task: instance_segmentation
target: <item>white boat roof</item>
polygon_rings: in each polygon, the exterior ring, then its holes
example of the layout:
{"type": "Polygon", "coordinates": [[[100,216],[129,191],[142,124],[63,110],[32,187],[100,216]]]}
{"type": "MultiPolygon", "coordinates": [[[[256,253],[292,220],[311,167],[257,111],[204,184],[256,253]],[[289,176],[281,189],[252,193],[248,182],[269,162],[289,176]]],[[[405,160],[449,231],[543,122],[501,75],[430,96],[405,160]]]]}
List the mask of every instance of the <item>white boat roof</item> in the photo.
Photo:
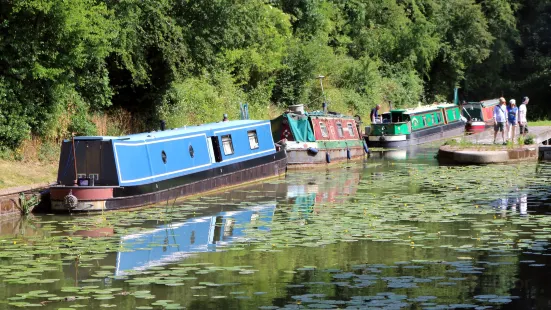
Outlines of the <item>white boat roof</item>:
{"type": "Polygon", "coordinates": [[[437,103],[439,104],[427,105],[408,109],[403,113],[406,114],[417,114],[425,112],[433,111],[442,108],[447,108],[456,106],[455,104],[445,103],[437,103]]]}

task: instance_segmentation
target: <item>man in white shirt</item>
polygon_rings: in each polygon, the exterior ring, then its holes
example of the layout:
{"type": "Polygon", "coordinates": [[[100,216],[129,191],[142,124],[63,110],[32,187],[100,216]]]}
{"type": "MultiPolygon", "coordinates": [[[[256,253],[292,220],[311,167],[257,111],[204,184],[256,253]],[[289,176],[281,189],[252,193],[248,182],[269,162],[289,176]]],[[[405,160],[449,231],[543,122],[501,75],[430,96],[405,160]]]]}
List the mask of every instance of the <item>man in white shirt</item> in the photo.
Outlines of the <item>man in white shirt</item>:
{"type": "Polygon", "coordinates": [[[520,134],[524,137],[526,136],[527,130],[527,117],[526,119],[527,113],[527,109],[526,105],[527,105],[529,101],[529,97],[523,97],[523,99],[522,103],[519,108],[518,114],[519,118],[519,122],[520,134]]]}
{"type": "Polygon", "coordinates": [[[505,130],[507,123],[507,111],[506,102],[505,100],[502,96],[499,100],[500,104],[494,107],[493,115],[494,121],[494,144],[496,143],[496,139],[498,131],[500,131],[502,136],[503,142],[503,144],[506,144],[505,135],[505,130]]]}

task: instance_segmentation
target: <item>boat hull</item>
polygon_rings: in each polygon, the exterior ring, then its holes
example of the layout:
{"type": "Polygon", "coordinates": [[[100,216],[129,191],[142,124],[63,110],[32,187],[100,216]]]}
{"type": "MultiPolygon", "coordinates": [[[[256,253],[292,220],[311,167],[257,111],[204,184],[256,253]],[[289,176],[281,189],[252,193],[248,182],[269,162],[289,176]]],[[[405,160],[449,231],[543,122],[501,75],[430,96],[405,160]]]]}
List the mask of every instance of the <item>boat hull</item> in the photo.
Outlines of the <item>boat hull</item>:
{"type": "Polygon", "coordinates": [[[479,133],[484,131],[489,128],[491,128],[492,123],[490,122],[476,121],[469,121],[465,126],[465,131],[468,133],[479,133]]]}
{"type": "Polygon", "coordinates": [[[50,190],[51,208],[53,212],[84,212],[126,209],[145,206],[163,202],[169,203],[180,197],[189,196],[239,185],[285,174],[287,162],[287,153],[283,150],[274,154],[232,164],[180,177],[138,186],[118,187],[71,186],[52,186],[50,190]],[[70,205],[66,199],[69,194],[73,196],[78,200],[70,205]]]}
{"type": "Polygon", "coordinates": [[[286,146],[288,163],[288,167],[292,169],[314,167],[318,165],[323,165],[360,158],[366,155],[362,140],[356,140],[354,141],[349,141],[346,143],[339,141],[340,146],[330,147],[331,143],[317,142],[305,142],[297,143],[291,142],[286,146]],[[317,149],[317,152],[310,152],[309,148],[317,149]]]}
{"type": "Polygon", "coordinates": [[[440,140],[464,134],[465,130],[465,122],[457,122],[436,127],[423,129],[406,135],[388,136],[366,136],[364,137],[369,147],[394,148],[407,147],[440,140]]]}

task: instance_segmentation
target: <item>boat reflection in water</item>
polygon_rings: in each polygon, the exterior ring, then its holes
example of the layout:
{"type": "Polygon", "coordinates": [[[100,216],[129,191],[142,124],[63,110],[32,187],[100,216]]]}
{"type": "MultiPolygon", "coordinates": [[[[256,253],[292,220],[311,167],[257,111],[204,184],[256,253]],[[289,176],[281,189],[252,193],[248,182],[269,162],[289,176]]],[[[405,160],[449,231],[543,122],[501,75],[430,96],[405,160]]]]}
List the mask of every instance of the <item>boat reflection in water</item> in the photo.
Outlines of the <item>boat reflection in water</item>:
{"type": "Polygon", "coordinates": [[[323,211],[324,204],[329,203],[336,203],[343,202],[351,196],[355,194],[361,177],[360,172],[361,170],[357,168],[347,169],[346,174],[335,174],[330,171],[327,172],[327,177],[323,178],[316,176],[309,177],[301,183],[297,184],[288,184],[286,196],[288,203],[292,206],[289,215],[290,220],[301,218],[302,219],[307,219],[311,213],[317,214],[323,211]]]}
{"type": "Polygon", "coordinates": [[[398,149],[371,150],[370,155],[370,159],[398,160],[434,160],[435,155],[438,150],[438,145],[431,145],[425,146],[415,146],[406,148],[398,149]]]}
{"type": "Polygon", "coordinates": [[[279,211],[283,216],[302,220],[323,211],[323,204],[343,201],[355,193],[360,179],[361,166],[343,171],[327,171],[327,176],[315,174],[299,172],[287,178],[285,182],[273,184],[265,183],[261,185],[225,193],[216,197],[218,199],[202,211],[202,215],[179,222],[175,222],[158,226],[158,222],[146,223],[141,226],[151,226],[151,229],[142,233],[127,235],[121,238],[121,244],[125,251],[117,252],[116,265],[116,275],[124,275],[132,271],[138,271],[153,267],[180,261],[196,253],[215,251],[221,246],[246,238],[251,230],[269,231],[278,202],[285,203],[279,211]],[[228,204],[238,204],[245,201],[251,206],[243,207],[228,207],[228,204]]]}
{"type": "Polygon", "coordinates": [[[184,222],[162,225],[155,229],[147,232],[125,236],[121,238],[121,243],[124,248],[131,250],[131,252],[121,252],[117,253],[116,275],[123,275],[131,270],[137,271],[178,261],[195,253],[202,252],[215,251],[218,245],[228,243],[240,237],[245,237],[245,231],[250,225],[259,230],[270,230],[265,224],[271,222],[276,206],[275,202],[251,207],[219,212],[215,214],[192,218],[184,222]],[[260,226],[254,226],[255,222],[260,226]]]}

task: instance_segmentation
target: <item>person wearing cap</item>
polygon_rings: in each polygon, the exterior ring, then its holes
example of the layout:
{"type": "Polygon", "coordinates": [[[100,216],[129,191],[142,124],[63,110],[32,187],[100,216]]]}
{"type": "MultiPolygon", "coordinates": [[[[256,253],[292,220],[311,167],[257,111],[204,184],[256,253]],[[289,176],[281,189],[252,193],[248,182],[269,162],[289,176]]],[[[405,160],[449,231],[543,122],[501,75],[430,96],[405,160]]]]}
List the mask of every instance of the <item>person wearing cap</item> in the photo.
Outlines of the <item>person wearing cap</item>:
{"type": "Polygon", "coordinates": [[[228,116],[227,114],[223,114],[223,120],[221,121],[225,122],[229,121],[228,116]]]}
{"type": "Polygon", "coordinates": [[[505,137],[505,133],[507,121],[507,112],[506,101],[502,96],[500,99],[499,97],[500,104],[496,106],[495,107],[493,112],[494,124],[494,144],[496,143],[496,139],[498,131],[500,131],[502,135],[503,143],[505,144],[506,142],[505,137]]]}
{"type": "Polygon", "coordinates": [[[512,139],[512,143],[514,144],[515,135],[515,131],[517,126],[518,116],[518,109],[516,106],[516,101],[515,99],[511,99],[509,103],[511,104],[508,108],[508,138],[512,139]]]}
{"type": "Polygon", "coordinates": [[[529,98],[525,96],[519,108],[518,113],[518,118],[520,131],[520,135],[524,137],[525,137],[528,130],[527,129],[527,109],[526,105],[528,104],[529,100],[529,98]]]}

